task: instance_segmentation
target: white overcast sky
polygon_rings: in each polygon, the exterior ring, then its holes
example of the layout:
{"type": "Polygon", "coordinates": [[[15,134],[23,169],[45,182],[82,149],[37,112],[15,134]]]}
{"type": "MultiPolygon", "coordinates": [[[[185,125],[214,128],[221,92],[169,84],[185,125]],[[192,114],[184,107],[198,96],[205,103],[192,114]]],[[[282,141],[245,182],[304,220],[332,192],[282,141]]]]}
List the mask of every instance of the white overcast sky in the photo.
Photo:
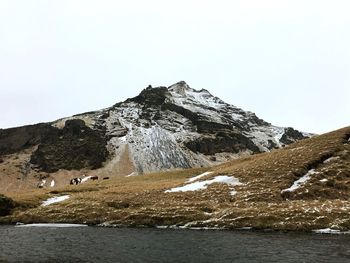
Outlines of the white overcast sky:
{"type": "Polygon", "coordinates": [[[247,110],[253,111],[260,117],[276,125],[291,126],[304,131],[321,133],[350,125],[350,0],[210,0],[63,0],[0,0],[0,128],[50,121],[82,112],[104,108],[136,95],[149,84],[167,86],[184,79],[192,88],[199,89],[205,88],[225,101],[247,110]]]}

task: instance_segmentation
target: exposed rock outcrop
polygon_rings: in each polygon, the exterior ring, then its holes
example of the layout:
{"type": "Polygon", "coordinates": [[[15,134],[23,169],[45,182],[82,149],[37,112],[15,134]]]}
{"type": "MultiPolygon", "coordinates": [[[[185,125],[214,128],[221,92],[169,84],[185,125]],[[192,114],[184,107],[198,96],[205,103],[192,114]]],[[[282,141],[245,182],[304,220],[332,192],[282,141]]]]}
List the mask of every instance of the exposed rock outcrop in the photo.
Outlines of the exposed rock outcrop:
{"type": "Polygon", "coordinates": [[[258,153],[262,151],[249,139],[245,136],[241,134],[237,133],[224,133],[224,132],[212,137],[204,137],[185,143],[186,147],[187,147],[192,151],[196,153],[202,153],[206,155],[214,155],[217,153],[221,153],[225,152],[230,153],[239,153],[243,151],[249,150],[254,153],[258,153]]]}
{"type": "Polygon", "coordinates": [[[39,144],[41,143],[44,137],[49,137],[55,134],[55,128],[49,124],[45,123],[40,123],[42,124],[30,125],[16,128],[4,129],[0,129],[0,155],[9,154],[15,153],[39,144]]]}
{"type": "Polygon", "coordinates": [[[95,169],[101,167],[107,157],[106,142],[104,136],[97,131],[93,130],[85,125],[84,121],[77,119],[73,120],[67,120],[65,126],[62,130],[55,128],[55,132],[43,138],[37,150],[32,154],[31,163],[38,166],[40,170],[47,172],[54,172],[60,169],[72,170],[73,169],[78,170],[84,168],[88,168],[95,169]]]}
{"type": "Polygon", "coordinates": [[[0,195],[0,216],[5,216],[9,214],[12,209],[13,209],[15,205],[13,201],[13,200],[2,195],[0,195]]]}
{"type": "Polygon", "coordinates": [[[301,140],[307,138],[306,136],[305,136],[300,132],[290,127],[289,127],[285,129],[285,131],[280,140],[283,144],[290,144],[295,142],[299,140],[301,140]]]}

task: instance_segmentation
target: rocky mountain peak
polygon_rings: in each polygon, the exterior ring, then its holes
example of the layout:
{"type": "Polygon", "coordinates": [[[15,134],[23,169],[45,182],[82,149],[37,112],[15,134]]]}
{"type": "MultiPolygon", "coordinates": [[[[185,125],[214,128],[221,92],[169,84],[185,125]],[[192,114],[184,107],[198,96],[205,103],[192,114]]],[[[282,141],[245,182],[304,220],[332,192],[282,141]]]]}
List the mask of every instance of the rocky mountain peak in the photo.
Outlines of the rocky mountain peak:
{"type": "Polygon", "coordinates": [[[168,90],[173,93],[179,94],[180,95],[185,96],[187,92],[191,91],[195,91],[184,81],[181,81],[168,87],[168,90]]]}
{"type": "Polygon", "coordinates": [[[165,87],[157,87],[153,88],[152,86],[148,86],[146,89],[142,90],[142,92],[137,96],[133,98],[127,100],[126,102],[135,102],[140,104],[144,104],[147,106],[155,106],[163,104],[166,99],[169,95],[168,89],[165,87]]]}
{"type": "Polygon", "coordinates": [[[206,89],[198,90],[192,89],[184,80],[168,87],[154,87],[150,86],[145,89],[136,97],[119,104],[112,108],[100,112],[92,117],[102,130],[105,130],[109,140],[108,147],[112,155],[117,157],[127,147],[132,158],[137,172],[147,172],[167,169],[206,166],[222,162],[242,155],[269,151],[302,138],[298,134],[298,138],[293,137],[295,133],[287,135],[290,140],[280,140],[285,132],[285,128],[274,126],[257,117],[254,113],[248,112],[229,104],[214,96],[206,89]],[[98,116],[107,116],[103,120],[98,116]]]}

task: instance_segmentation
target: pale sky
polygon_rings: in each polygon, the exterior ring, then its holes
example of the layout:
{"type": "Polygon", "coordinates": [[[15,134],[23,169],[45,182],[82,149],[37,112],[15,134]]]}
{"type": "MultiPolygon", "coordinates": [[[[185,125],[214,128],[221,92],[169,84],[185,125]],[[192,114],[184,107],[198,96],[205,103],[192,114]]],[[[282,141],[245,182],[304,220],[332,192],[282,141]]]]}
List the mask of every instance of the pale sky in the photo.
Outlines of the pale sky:
{"type": "Polygon", "coordinates": [[[101,109],[137,95],[150,84],[154,86],[168,86],[184,79],[192,88],[199,89],[205,88],[225,101],[246,110],[252,111],[265,120],[279,126],[291,126],[303,131],[322,133],[350,125],[350,1],[346,0],[197,0],[45,0],[0,0],[0,128],[50,121],[82,112],[101,109]]]}

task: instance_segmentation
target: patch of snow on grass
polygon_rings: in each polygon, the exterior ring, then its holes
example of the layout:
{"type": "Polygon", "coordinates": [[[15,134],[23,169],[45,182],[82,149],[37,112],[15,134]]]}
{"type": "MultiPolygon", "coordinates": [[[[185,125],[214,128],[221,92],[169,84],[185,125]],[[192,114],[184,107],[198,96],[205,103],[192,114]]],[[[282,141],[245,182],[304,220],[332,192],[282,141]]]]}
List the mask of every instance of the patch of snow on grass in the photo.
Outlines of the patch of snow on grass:
{"type": "Polygon", "coordinates": [[[55,197],[47,199],[47,200],[42,202],[42,206],[46,206],[56,203],[62,202],[70,198],[70,196],[69,195],[65,195],[63,196],[55,197]]]}
{"type": "Polygon", "coordinates": [[[16,227],[43,227],[56,228],[60,228],[77,227],[87,227],[87,225],[79,224],[65,224],[47,223],[38,223],[36,224],[32,224],[16,225],[16,227]]]}
{"type": "Polygon", "coordinates": [[[319,173],[314,170],[316,169],[311,169],[308,173],[303,176],[293,183],[294,184],[290,187],[281,191],[281,193],[288,192],[292,192],[298,189],[302,186],[308,181],[311,179],[311,175],[319,173]]]}
{"type": "Polygon", "coordinates": [[[230,192],[231,196],[235,196],[237,193],[237,191],[233,190],[230,192]]]}
{"type": "Polygon", "coordinates": [[[126,176],[127,177],[137,176],[137,173],[136,172],[132,172],[132,173],[126,176]]]}
{"type": "Polygon", "coordinates": [[[55,186],[55,180],[52,180],[50,186],[53,187],[55,186]]]}
{"type": "Polygon", "coordinates": [[[323,162],[324,164],[329,163],[336,160],[340,158],[339,156],[335,157],[331,157],[327,159],[323,162]]]}
{"type": "Polygon", "coordinates": [[[221,183],[226,184],[232,187],[238,185],[242,185],[237,178],[233,177],[225,176],[216,176],[216,177],[210,180],[203,181],[191,183],[180,187],[173,188],[169,190],[165,191],[165,193],[181,192],[194,191],[203,190],[207,189],[208,186],[215,183],[221,183]]]}
{"type": "Polygon", "coordinates": [[[323,183],[328,181],[328,179],[321,179],[320,182],[324,182],[323,183]]]}
{"type": "Polygon", "coordinates": [[[313,230],[314,233],[323,234],[337,234],[341,233],[340,230],[335,230],[330,228],[327,228],[323,229],[313,230]]]}
{"type": "Polygon", "coordinates": [[[203,177],[204,177],[213,173],[214,172],[206,172],[204,173],[199,175],[191,178],[187,180],[186,184],[187,183],[191,183],[198,180],[203,177]]]}

